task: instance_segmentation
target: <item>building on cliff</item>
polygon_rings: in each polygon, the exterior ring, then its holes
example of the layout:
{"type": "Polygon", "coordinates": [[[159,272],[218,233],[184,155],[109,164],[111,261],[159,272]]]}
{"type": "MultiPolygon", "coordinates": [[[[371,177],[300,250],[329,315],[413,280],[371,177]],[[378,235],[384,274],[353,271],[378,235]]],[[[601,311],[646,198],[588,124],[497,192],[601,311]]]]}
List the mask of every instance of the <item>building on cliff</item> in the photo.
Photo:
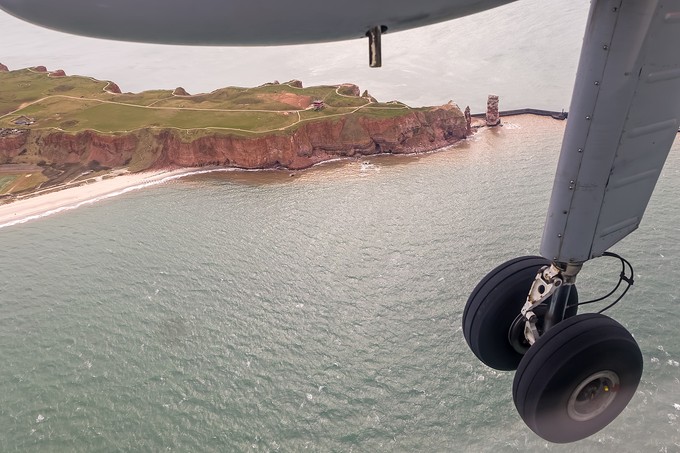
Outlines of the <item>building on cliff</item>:
{"type": "Polygon", "coordinates": [[[22,125],[26,126],[27,125],[31,125],[35,123],[35,119],[22,115],[23,116],[21,116],[14,120],[14,124],[17,125],[22,125]]]}

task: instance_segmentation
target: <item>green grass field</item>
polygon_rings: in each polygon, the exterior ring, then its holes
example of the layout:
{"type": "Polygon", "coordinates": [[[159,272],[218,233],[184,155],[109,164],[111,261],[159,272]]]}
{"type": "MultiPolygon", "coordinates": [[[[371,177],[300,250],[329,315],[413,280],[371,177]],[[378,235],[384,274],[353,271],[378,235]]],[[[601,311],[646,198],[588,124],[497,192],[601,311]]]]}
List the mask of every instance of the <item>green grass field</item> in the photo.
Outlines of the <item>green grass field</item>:
{"type": "Polygon", "coordinates": [[[25,127],[32,129],[46,129],[53,128],[75,133],[85,130],[94,130],[107,133],[123,132],[147,128],[171,128],[183,130],[195,129],[247,135],[277,131],[294,130],[300,121],[311,121],[351,114],[387,118],[411,113],[407,107],[394,103],[386,104],[370,103],[369,99],[353,96],[345,87],[325,86],[298,88],[285,84],[272,84],[254,88],[228,87],[210,93],[190,96],[174,96],[172,90],[154,90],[137,93],[114,94],[103,91],[109,82],[79,76],[53,77],[26,69],[0,73],[0,128],[18,127],[14,122],[22,115],[36,120],[34,124],[25,127]],[[309,108],[312,101],[324,101],[324,107],[317,112],[309,108]]]}
{"type": "Polygon", "coordinates": [[[12,192],[15,193],[32,189],[48,179],[41,172],[31,172],[33,173],[11,174],[0,175],[0,195],[12,192]]]}
{"type": "Polygon", "coordinates": [[[17,177],[17,175],[0,175],[0,194],[3,194],[13,184],[17,177]]]}
{"type": "Polygon", "coordinates": [[[323,86],[299,88],[288,84],[268,84],[255,88],[227,87],[208,93],[180,96],[173,94],[175,90],[162,89],[133,93],[116,94],[105,91],[110,82],[79,76],[54,77],[28,69],[0,73],[0,128],[3,137],[18,137],[23,148],[4,158],[5,163],[30,165],[22,170],[7,170],[0,174],[0,195],[15,194],[60,184],[78,177],[79,172],[93,169],[86,152],[80,163],[49,158],[40,142],[43,131],[47,136],[56,130],[72,134],[88,131],[119,136],[132,135],[140,141],[124,165],[132,172],[148,169],[159,158],[161,150],[153,144],[153,135],[142,131],[151,130],[169,130],[182,141],[189,143],[203,137],[222,135],[237,137],[255,137],[272,134],[291,135],[309,123],[324,121],[340,127],[341,140],[349,141],[363,132],[362,118],[386,119],[409,115],[425,109],[413,109],[399,102],[378,103],[373,98],[356,96],[357,88],[352,86],[323,86]],[[16,121],[24,116],[31,119],[31,124],[20,124],[16,121]],[[19,137],[32,130],[24,141],[19,137]],[[315,102],[322,101],[321,109],[315,102]]]}

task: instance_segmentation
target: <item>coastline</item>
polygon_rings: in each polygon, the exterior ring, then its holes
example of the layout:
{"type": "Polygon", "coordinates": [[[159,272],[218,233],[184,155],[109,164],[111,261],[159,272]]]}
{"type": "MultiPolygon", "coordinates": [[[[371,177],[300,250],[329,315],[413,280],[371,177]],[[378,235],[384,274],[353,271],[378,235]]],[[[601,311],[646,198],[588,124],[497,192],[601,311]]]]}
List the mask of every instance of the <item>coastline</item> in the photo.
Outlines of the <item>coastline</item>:
{"type": "MultiPolygon", "coordinates": [[[[0,205],[0,229],[24,223],[70,210],[86,205],[95,203],[102,200],[188,176],[192,175],[224,171],[253,171],[236,167],[186,167],[154,170],[135,173],[121,173],[121,169],[114,170],[94,181],[72,187],[55,188],[47,193],[30,195],[24,198],[0,205]]],[[[528,114],[514,116],[511,124],[515,126],[532,128],[554,122],[558,124],[562,122],[548,117],[528,114]]],[[[333,161],[357,158],[356,156],[330,159],[319,162],[309,168],[333,161]]],[[[450,145],[424,153],[413,154],[429,154],[451,149],[450,145]]],[[[371,155],[390,155],[389,153],[371,155]]],[[[485,125],[479,129],[486,129],[485,125]]]]}
{"type": "Polygon", "coordinates": [[[145,172],[124,174],[73,187],[66,188],[14,201],[0,206],[0,229],[34,220],[90,204],[125,193],[141,189],[200,172],[200,169],[192,168],[184,168],[180,169],[169,169],[145,172]]]}

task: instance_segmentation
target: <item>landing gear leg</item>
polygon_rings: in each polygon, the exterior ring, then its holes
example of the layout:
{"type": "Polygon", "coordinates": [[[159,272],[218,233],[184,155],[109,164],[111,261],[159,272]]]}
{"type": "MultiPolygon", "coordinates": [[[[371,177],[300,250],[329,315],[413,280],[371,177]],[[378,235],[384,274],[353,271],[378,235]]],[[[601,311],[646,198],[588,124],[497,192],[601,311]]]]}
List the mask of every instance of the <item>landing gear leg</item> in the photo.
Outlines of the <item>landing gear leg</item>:
{"type": "Polygon", "coordinates": [[[619,415],[634,395],[641,378],[643,364],[640,349],[628,331],[615,320],[600,314],[577,314],[578,296],[574,284],[580,265],[556,265],[541,257],[527,256],[511,260],[494,269],[477,285],[469,299],[463,315],[463,329],[466,340],[477,357],[490,367],[503,370],[517,369],[513,385],[513,399],[518,412],[529,428],[544,439],[558,443],[577,441],[593,434],[609,424],[619,415]]]}
{"type": "MultiPolygon", "coordinates": [[[[527,295],[534,282],[538,272],[551,264],[547,259],[536,256],[524,256],[506,262],[489,272],[473,291],[467,302],[463,317],[463,330],[466,341],[477,357],[489,367],[500,370],[515,370],[530,344],[525,335],[526,320],[520,312],[527,299],[527,295]]],[[[547,295],[532,309],[537,331],[543,331],[544,317],[551,312],[550,306],[551,296],[547,295]]],[[[578,292],[574,286],[568,293],[561,293],[567,298],[563,302],[566,310],[562,311],[566,317],[574,316],[577,312],[578,292]]]]}
{"type": "Polygon", "coordinates": [[[680,11],[680,0],[645,2],[633,0],[592,0],[564,137],[540,247],[541,255],[551,261],[550,268],[535,272],[536,278],[528,277],[521,264],[526,258],[495,270],[479,284],[468,301],[463,319],[465,337],[475,355],[488,365],[500,369],[517,368],[513,392],[516,407],[527,425],[539,435],[552,442],[571,442],[591,435],[612,421],[631,399],[640,380],[642,369],[641,350],[624,327],[601,314],[569,315],[574,287],[567,293],[569,266],[580,265],[603,255],[615,244],[638,228],[680,125],[680,54],[672,43],[680,42],[676,11],[680,11]],[[525,295],[517,295],[522,284],[527,286],[525,295]]]}

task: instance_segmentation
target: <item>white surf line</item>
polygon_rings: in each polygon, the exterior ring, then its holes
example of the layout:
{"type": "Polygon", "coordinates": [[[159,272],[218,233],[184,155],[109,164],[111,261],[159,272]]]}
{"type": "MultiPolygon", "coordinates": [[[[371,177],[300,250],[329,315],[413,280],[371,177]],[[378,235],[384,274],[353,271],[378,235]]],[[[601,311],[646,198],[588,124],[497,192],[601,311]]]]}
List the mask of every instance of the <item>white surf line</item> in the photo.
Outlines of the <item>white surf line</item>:
{"type": "MultiPolygon", "coordinates": [[[[50,216],[61,212],[73,210],[83,206],[93,204],[97,202],[149,187],[165,183],[188,176],[193,175],[207,173],[222,170],[220,169],[208,169],[206,170],[191,170],[162,177],[161,174],[149,176],[149,178],[156,178],[126,187],[115,189],[109,192],[93,196],[93,197],[49,209],[33,214],[23,215],[16,219],[4,223],[0,223],[0,229],[20,224],[50,216]]],[[[35,197],[11,203],[0,207],[10,208],[26,201],[39,201],[39,199],[52,194],[58,194],[63,195],[70,189],[66,189],[49,194],[35,197]]],[[[81,189],[88,186],[77,186],[71,189],[81,189]]],[[[59,204],[58,199],[53,203],[59,204]]]]}

